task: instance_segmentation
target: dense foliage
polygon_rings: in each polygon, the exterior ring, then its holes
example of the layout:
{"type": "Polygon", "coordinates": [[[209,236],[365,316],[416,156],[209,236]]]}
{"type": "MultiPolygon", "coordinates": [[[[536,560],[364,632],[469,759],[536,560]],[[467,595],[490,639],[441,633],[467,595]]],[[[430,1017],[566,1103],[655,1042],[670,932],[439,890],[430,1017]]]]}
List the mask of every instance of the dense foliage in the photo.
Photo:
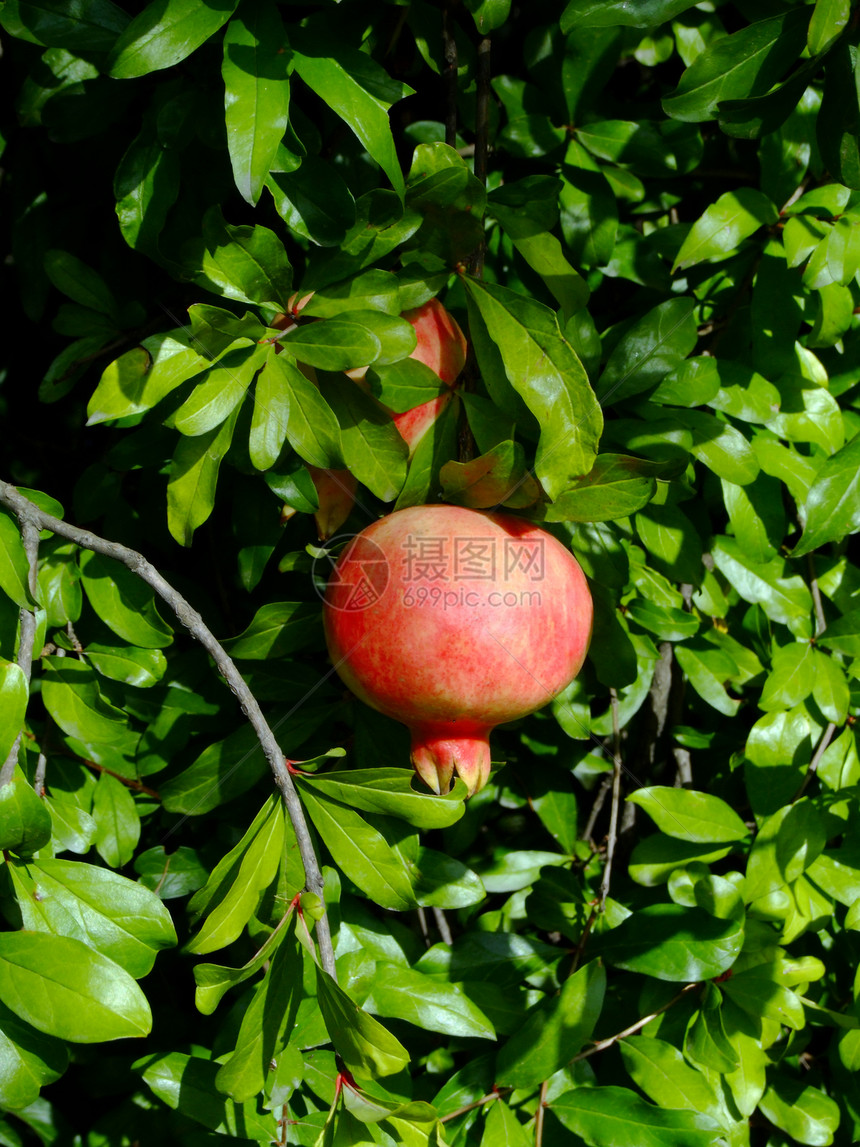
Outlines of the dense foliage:
{"type": "Polygon", "coordinates": [[[3,109],[6,324],[0,394],[3,464],[0,499],[0,986],[0,1144],[96,1147],[243,1142],[314,1145],[686,1147],[850,1143],[860,1138],[860,887],[858,714],[860,665],[860,29],[856,0],[530,0],[340,0],[6,0],[0,19],[16,103],[3,109]],[[523,514],[571,546],[591,582],[596,620],[587,668],[550,707],[495,734],[491,783],[467,802],[462,781],[439,797],[412,780],[405,729],[353,700],[334,677],[322,640],[319,593],[343,538],[390,509],[439,500],[523,514]],[[470,354],[453,398],[411,455],[389,417],[448,390],[411,358],[416,336],[402,314],[436,296],[459,320],[470,354]],[[110,557],[98,537],[141,551],[221,640],[292,764],[276,790],[258,737],[205,649],[134,566],[110,557]],[[282,795],[296,786],[325,877],[324,904],[306,873],[282,795]],[[323,495],[349,516],[330,542],[316,533],[323,495]],[[340,494],[319,484],[319,471],[340,471],[340,494]],[[370,364],[363,388],[343,372],[370,364]]]}

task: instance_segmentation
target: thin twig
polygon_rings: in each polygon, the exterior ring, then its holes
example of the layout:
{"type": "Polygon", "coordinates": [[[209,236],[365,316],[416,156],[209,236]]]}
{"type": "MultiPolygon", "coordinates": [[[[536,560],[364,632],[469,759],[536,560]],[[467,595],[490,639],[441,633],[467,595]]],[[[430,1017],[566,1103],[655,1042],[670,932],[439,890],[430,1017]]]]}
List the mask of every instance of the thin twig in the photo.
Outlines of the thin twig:
{"type": "Polygon", "coordinates": [[[417,909],[417,916],[421,933],[426,947],[429,948],[433,945],[430,937],[429,928],[427,922],[426,913],[420,905],[417,909]]]}
{"type": "Polygon", "coordinates": [[[835,723],[830,722],[825,729],[813,755],[801,785],[793,799],[792,804],[800,799],[816,773],[821,760],[829,745],[837,728],[835,723]]]}
{"type": "Polygon", "coordinates": [[[548,1088],[548,1082],[546,1079],[541,1086],[538,1104],[535,1115],[535,1135],[534,1137],[535,1147],[542,1147],[546,1103],[546,1099],[548,1088]]]}
{"type": "MultiPolygon", "coordinates": [[[[20,610],[20,631],[17,664],[22,671],[29,687],[31,678],[36,628],[36,615],[32,609],[26,606],[20,610]]],[[[39,529],[33,522],[24,520],[19,516],[23,543],[28,565],[28,588],[31,598],[35,601],[38,596],[38,565],[39,529]]],[[[0,772],[0,788],[12,781],[18,757],[23,731],[23,727],[18,733],[0,772]]]]}
{"type": "Polygon", "coordinates": [[[809,583],[814,606],[816,621],[816,638],[820,636],[826,628],[827,624],[827,620],[824,611],[822,598],[817,578],[813,554],[811,552],[807,554],[807,561],[810,577],[809,583]]]}
{"type": "MultiPolygon", "coordinates": [[[[487,179],[489,143],[489,116],[491,85],[491,40],[485,36],[478,45],[477,61],[475,125],[474,175],[485,187],[487,179]]],[[[477,279],[482,278],[485,255],[485,241],[483,237],[469,260],[469,273],[477,279]]]]}
{"type": "Polygon", "coordinates": [[[581,839],[586,842],[590,842],[598,816],[605,802],[606,796],[612,784],[612,777],[606,774],[602,779],[587,822],[582,834],[581,839]]]}
{"type": "Polygon", "coordinates": [[[44,753],[40,752],[38,756],[33,785],[34,790],[40,798],[45,795],[45,777],[46,773],[47,759],[44,753]]]}
{"type": "Polygon", "coordinates": [[[584,1060],[613,1045],[622,1039],[634,1034],[641,1030],[657,1017],[670,1008],[688,993],[700,986],[697,982],[687,984],[686,986],[665,1004],[648,1015],[640,1019],[622,1031],[595,1044],[572,1057],[569,1063],[574,1063],[584,1060]]]}
{"type": "Polygon", "coordinates": [[[503,1087],[494,1090],[486,1094],[480,1099],[465,1105],[439,1119],[439,1123],[446,1123],[456,1118],[488,1103],[497,1100],[506,1094],[512,1091],[513,1087],[503,1087]]]}
{"type": "Polygon", "coordinates": [[[609,833],[607,842],[606,861],[600,888],[599,904],[600,912],[604,909],[606,900],[609,894],[612,868],[617,837],[618,812],[620,801],[621,764],[619,710],[617,692],[614,688],[611,692],[611,704],[613,728],[613,765],[612,798],[609,833]]]}
{"type": "MultiPolygon", "coordinates": [[[[17,515],[25,537],[27,527],[50,530],[84,548],[121,562],[151,587],[170,607],[180,622],[211,656],[255,731],[281,794],[295,833],[305,873],[307,889],[323,899],[323,879],[303,810],[293,781],[288,771],[284,755],[256,699],[231,659],[206,625],[200,615],[165,579],[157,569],[138,552],[67,523],[41,510],[7,482],[0,480],[0,501],[17,515]]],[[[336,971],[328,918],[324,913],[317,922],[316,931],[323,968],[336,980],[336,971]]]]}
{"type": "Polygon", "coordinates": [[[453,941],[452,934],[443,910],[437,907],[433,907],[433,913],[436,924],[441,937],[444,943],[450,946],[453,941]]]}

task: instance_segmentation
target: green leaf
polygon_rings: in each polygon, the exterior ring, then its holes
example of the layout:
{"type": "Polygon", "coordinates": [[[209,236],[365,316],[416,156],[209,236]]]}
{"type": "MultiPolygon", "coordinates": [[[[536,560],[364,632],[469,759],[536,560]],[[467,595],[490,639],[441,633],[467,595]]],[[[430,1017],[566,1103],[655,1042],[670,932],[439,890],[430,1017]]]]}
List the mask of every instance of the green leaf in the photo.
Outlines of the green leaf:
{"type": "Polygon", "coordinates": [[[779,79],[784,71],[799,55],[805,45],[808,14],[798,10],[793,10],[754,23],[733,34],[716,40],[699,55],[683,74],[675,91],[663,99],[663,109],[674,119],[696,122],[716,118],[721,101],[746,98],[763,94],[779,79]]]}
{"type": "Polygon", "coordinates": [[[228,417],[241,402],[251,384],[256,372],[264,362],[268,352],[264,346],[245,346],[229,352],[221,359],[218,365],[210,369],[203,380],[197,384],[189,396],[172,417],[173,425],[181,434],[195,437],[215,429],[228,417]]]}
{"type": "Polygon", "coordinates": [[[290,91],[283,51],[285,32],[277,8],[267,0],[258,0],[257,4],[246,6],[228,25],[225,33],[222,71],[225,87],[227,140],[236,185],[243,197],[253,206],[257,203],[287,126],[290,91]]]}
{"type": "Polygon", "coordinates": [[[759,964],[734,975],[723,984],[723,990],[727,996],[746,1012],[757,1018],[766,1018],[795,1030],[801,1030],[806,1022],[803,1005],[798,995],[778,982],[770,965],[759,964]]]}
{"type": "Polygon", "coordinates": [[[339,425],[333,412],[315,386],[303,374],[292,357],[286,353],[278,355],[273,346],[269,353],[264,373],[272,372],[278,379],[276,384],[279,389],[289,393],[289,402],[286,434],[291,446],[305,462],[323,469],[343,468],[343,461],[339,425]]]}
{"type": "Polygon", "coordinates": [[[482,1011],[473,1003],[460,987],[426,976],[417,970],[392,964],[380,963],[362,993],[362,1007],[368,1012],[388,1018],[406,1021],[424,1030],[438,1032],[452,1036],[488,1039],[495,1039],[494,1028],[482,1011]]]}
{"type": "Polygon", "coordinates": [[[113,742],[126,729],[127,715],[107,701],[100,692],[96,675],[92,669],[83,662],[69,658],[45,657],[43,663],[46,673],[42,683],[42,697],[46,708],[61,729],[83,742],[113,742]]]}
{"type": "Polygon", "coordinates": [[[163,653],[158,649],[146,649],[130,646],[120,647],[110,646],[97,642],[89,642],[86,648],[86,658],[102,676],[140,688],[150,688],[162,680],[167,668],[167,661],[163,653]]]}
{"type": "Polygon", "coordinates": [[[626,26],[653,28],[670,20],[691,6],[689,0],[641,0],[633,7],[628,0],[570,0],[561,16],[561,29],[566,34],[579,27],[605,27],[626,26]]]}
{"type": "Polygon", "coordinates": [[[725,1074],[736,1070],[739,1064],[739,1057],[725,1030],[722,1011],[723,997],[714,983],[707,983],[704,988],[701,999],[701,1006],[690,1018],[684,1036],[684,1054],[690,1061],[707,1071],[725,1074]]]}
{"type": "Polygon", "coordinates": [[[799,557],[811,552],[827,542],[836,541],[860,529],[860,434],[856,434],[847,444],[826,460],[810,490],[804,506],[805,526],[803,535],[792,553],[792,557],[799,557]]]}
{"type": "Polygon", "coordinates": [[[559,993],[540,1003],[528,1013],[525,1022],[500,1050],[497,1058],[495,1075],[499,1083],[530,1090],[538,1086],[566,1064],[590,1038],[602,1010],[606,984],[606,973],[599,961],[590,961],[566,980],[559,993]]]}
{"type": "Polygon", "coordinates": [[[150,1056],[134,1065],[155,1095],[170,1108],[216,1132],[234,1139],[245,1140],[252,1139],[262,1144],[270,1140],[276,1125],[271,1112],[265,1111],[258,1100],[238,1105],[217,1090],[215,1080],[220,1066],[215,1062],[177,1052],[150,1056]]]}
{"type": "Polygon", "coordinates": [[[45,254],[45,271],[51,281],[57,289],[79,304],[114,318],[117,312],[117,305],[113,294],[102,276],[75,256],[66,251],[53,249],[45,254]]]}
{"type": "Polygon", "coordinates": [[[645,1102],[632,1090],[615,1086],[591,1086],[565,1092],[549,1104],[550,1109],[568,1131],[573,1132],[592,1147],[605,1147],[610,1143],[615,1147],[706,1147],[710,1147],[721,1134],[720,1125],[709,1115],[685,1111],[667,1110],[645,1102]]]}
{"type": "Polygon", "coordinates": [[[641,176],[679,176],[696,168],[702,156],[703,144],[698,128],[671,121],[655,121],[644,119],[639,121],[603,120],[578,128],[577,137],[592,154],[612,162],[628,165],[641,176]]]}
{"type": "Polygon", "coordinates": [[[156,895],[141,885],[107,869],[79,862],[40,859],[27,862],[15,862],[9,870],[17,895],[24,929],[71,937],[110,958],[137,980],[152,970],[158,951],[176,944],[176,935],[170,915],[156,895]]]}
{"type": "Polygon", "coordinates": [[[664,474],[665,468],[662,464],[624,455],[607,453],[598,456],[589,474],[577,480],[573,487],[560,495],[555,502],[544,509],[543,516],[545,521],[611,521],[633,514],[648,504],[656,491],[656,476],[664,474]]]}
{"type": "Polygon", "coordinates": [[[5,6],[3,13],[3,25],[10,34],[31,42],[66,49],[70,52],[104,52],[111,48],[117,36],[129,23],[128,15],[109,0],[93,0],[85,6],[71,6],[63,0],[51,0],[39,3],[30,3],[25,0],[14,0],[5,6]]]}
{"type": "Polygon", "coordinates": [[[175,540],[184,546],[190,547],[195,530],[207,521],[214,507],[216,486],[221,463],[230,446],[240,407],[236,406],[221,424],[206,432],[195,437],[182,437],[175,450],[171,464],[167,490],[168,529],[175,540]]]}
{"type": "Polygon", "coordinates": [[[275,352],[274,346],[268,353],[265,365],[258,374],[254,394],[254,405],[249,440],[249,455],[256,469],[264,471],[274,466],[280,455],[286,439],[291,401],[291,392],[285,370],[272,365],[275,352]]]}
{"type": "Polygon", "coordinates": [[[38,1099],[41,1087],[53,1082],[65,1073],[69,1060],[68,1049],[64,1044],[35,1030],[28,1024],[23,1023],[7,1008],[0,1003],[0,1090],[0,1101],[5,1107],[18,1111],[27,1107],[38,1099]]]}
{"type": "Polygon", "coordinates": [[[325,971],[315,966],[319,1005],[332,1043],[349,1070],[361,1078],[373,1078],[395,1074],[409,1064],[409,1054],[396,1038],[376,1020],[357,1006],[325,971]]]}
{"type": "Polygon", "coordinates": [[[130,862],[140,837],[141,827],[134,800],[128,788],[110,774],[102,772],[95,790],[92,812],[96,823],[95,844],[98,852],[110,867],[119,868],[130,862]]]}
{"type": "Polygon", "coordinates": [[[30,608],[32,604],[28,588],[28,562],[19,530],[7,513],[0,511],[0,589],[19,606],[23,608],[30,608]]]}
{"type": "Polygon", "coordinates": [[[121,232],[129,247],[145,252],[157,261],[161,261],[160,238],[167,216],[179,193],[180,181],[180,167],[177,153],[165,148],[159,140],[151,123],[145,122],[143,129],[128,147],[121,159],[114,176],[114,193],[116,200],[116,212],[121,232]]]}
{"type": "Polygon", "coordinates": [[[733,539],[721,537],[716,540],[712,551],[717,568],[731,583],[743,599],[752,604],[760,604],[771,620],[787,624],[798,635],[804,634],[812,607],[811,595],[803,579],[798,576],[784,577],[785,563],[780,559],[761,564],[750,560],[733,539]]]}
{"type": "Polygon", "coordinates": [[[396,498],[405,481],[408,447],[394,425],[389,414],[373,399],[348,378],[340,375],[326,375],[320,382],[320,390],[329,407],[333,410],[339,424],[342,455],[347,468],[382,501],[389,502],[396,498]]]}
{"type": "Polygon", "coordinates": [[[381,341],[365,326],[356,320],[347,312],[347,318],[334,318],[300,326],[288,331],[281,341],[282,346],[298,360],[323,370],[338,372],[365,366],[375,361],[381,353],[381,341]]]}
{"type": "Polygon", "coordinates": [[[414,907],[416,903],[410,872],[402,855],[394,849],[380,832],[352,809],[304,785],[300,794],[314,825],[340,869],[367,895],[384,908],[402,911],[414,907]]]}
{"type": "Polygon", "coordinates": [[[628,797],[628,801],[643,808],[662,831],[669,836],[693,843],[725,843],[744,840],[748,833],[745,824],[733,809],[718,797],[703,792],[660,786],[639,789],[628,797]]]}
{"type": "Polygon", "coordinates": [[[502,287],[467,279],[466,284],[470,313],[476,312],[500,352],[509,383],[521,396],[540,424],[540,436],[535,465],[536,476],[551,497],[555,498],[577,478],[590,471],[596,457],[598,440],[602,429],[602,414],[583,368],[572,347],[562,335],[555,315],[541,304],[502,287]]]}
{"type": "Polygon", "coordinates": [[[677,298],[661,303],[636,322],[624,333],[612,352],[601,376],[598,391],[601,403],[618,402],[655,386],[693,350],[698,339],[695,315],[695,303],[691,298],[677,298]]]}
{"type": "Polygon", "coordinates": [[[662,1039],[637,1035],[621,1040],[619,1046],[626,1070],[633,1080],[648,1096],[663,1109],[676,1110],[687,1109],[704,1113],[719,1119],[719,1105],[714,1088],[703,1073],[690,1066],[676,1047],[662,1039]]]}
{"type": "Polygon", "coordinates": [[[199,1011],[205,1015],[212,1014],[225,993],[231,988],[253,976],[269,961],[283,938],[291,916],[287,913],[281,920],[252,958],[239,968],[227,967],[204,963],[197,963],[193,968],[196,986],[195,1003],[199,1011]]]}
{"type": "Polygon", "coordinates": [[[813,656],[815,651],[805,641],[778,648],[774,654],[770,673],[764,685],[759,701],[759,707],[766,711],[794,708],[812,692],[815,681],[814,661],[813,656]]]}
{"type": "Polygon", "coordinates": [[[208,874],[194,849],[182,845],[169,853],[162,844],[138,854],[134,862],[134,869],[139,875],[139,883],[156,894],[162,900],[175,898],[193,893],[205,883],[208,874]]]}
{"type": "Polygon", "coordinates": [[[797,1143],[825,1146],[834,1142],[834,1134],[840,1123],[840,1109],[836,1101],[822,1091],[812,1086],[804,1086],[802,1081],[777,1075],[760,1100],[759,1107],[767,1119],[797,1143]]]}
{"type": "Polygon", "coordinates": [[[354,198],[347,185],[328,162],[316,156],[309,155],[303,158],[297,170],[271,172],[265,183],[271,193],[278,213],[292,232],[320,246],[339,249],[356,218],[356,206],[354,198]]]}
{"type": "Polygon", "coordinates": [[[523,447],[518,443],[509,440],[498,444],[485,453],[464,463],[452,460],[443,463],[439,473],[443,498],[450,503],[471,508],[489,508],[504,504],[516,507],[533,505],[541,496],[540,487],[527,469],[523,447]]]}
{"type": "Polygon", "coordinates": [[[249,789],[267,773],[268,766],[253,729],[248,725],[243,725],[224,740],[211,745],[201,753],[188,768],[159,787],[163,805],[167,811],[193,815],[201,815],[249,789]]]}
{"type": "Polygon", "coordinates": [[[107,62],[107,71],[115,78],[126,79],[140,76],[175,65],[191,54],[225,23],[237,6],[238,0],[218,0],[202,6],[191,0],[154,0],[135,17],[115,42],[107,62]]]}
{"type": "Polygon", "coordinates": [[[0,934],[0,997],[9,1008],[39,1031],[76,1043],[93,1043],[147,1035],[151,1027],[151,1014],[145,997],[131,976],[111,960],[76,939],[39,932],[13,932],[0,934]]]}
{"type": "Polygon", "coordinates": [[[850,15],[850,0],[816,0],[808,31],[807,42],[810,54],[814,56],[821,55],[833,44],[848,22],[850,15]]]}
{"type": "Polygon", "coordinates": [[[0,659],[0,760],[5,762],[22,729],[26,712],[29,693],[28,681],[22,669],[15,663],[0,659]]]}
{"type": "Polygon", "coordinates": [[[694,265],[708,259],[724,257],[734,252],[742,240],[752,235],[762,226],[769,226],[776,222],[778,215],[776,207],[763,193],[753,188],[739,188],[720,196],[694,224],[684,241],[672,267],[673,272],[694,265]]]}
{"type": "Polygon", "coordinates": [[[387,111],[392,104],[414,93],[412,89],[391,79],[380,66],[367,55],[343,44],[320,38],[308,30],[291,29],[292,63],[301,79],[347,124],[370,155],[380,166],[401,198],[405,192],[403,176],[395,148],[387,111]]]}
{"type": "Polygon", "coordinates": [[[263,660],[269,658],[279,658],[313,644],[319,644],[321,637],[321,617],[319,607],[308,603],[284,602],[265,605],[258,610],[249,626],[241,634],[221,642],[231,657],[247,660],[263,660]]]}
{"type": "Polygon", "coordinates": [[[300,789],[308,787],[346,805],[367,812],[398,817],[420,829],[446,828],[457,822],[464,814],[465,787],[458,778],[450,791],[442,796],[418,792],[413,786],[413,773],[400,768],[379,767],[372,769],[356,769],[346,772],[330,772],[317,775],[307,774],[297,776],[296,781],[300,789]]]}
{"type": "Polygon", "coordinates": [[[595,947],[597,953],[613,966],[673,982],[711,979],[730,968],[739,953],[743,940],[743,921],[718,919],[702,911],[673,904],[655,904],[644,907],[601,936],[595,947]]]}
{"type": "Polygon", "coordinates": [[[828,58],[823,97],[817,120],[817,139],[822,158],[834,180],[852,189],[860,189],[860,142],[857,137],[860,124],[860,96],[857,91],[858,35],[855,27],[848,36],[835,45],[828,58]]]}
{"type": "Polygon", "coordinates": [[[225,1092],[238,1102],[250,1100],[262,1090],[274,1060],[294,1027],[302,990],[302,949],[291,934],[277,947],[266,973],[242,1019],[234,1053],[220,1066],[215,1082],[219,1091],[225,1092]]]}
{"type": "Polygon", "coordinates": [[[91,605],[101,620],[114,632],[132,645],[148,649],[161,649],[173,643],[172,631],[159,614],[152,589],[127,567],[115,560],[87,551],[80,554],[81,581],[91,605]]]}
{"type": "Polygon", "coordinates": [[[48,808],[29,783],[20,768],[16,766],[11,780],[0,788],[0,849],[26,854],[37,851],[50,841],[52,833],[52,822],[48,808]]]}
{"type": "Polygon", "coordinates": [[[143,340],[142,344],[118,358],[105,369],[87,407],[89,425],[140,413],[153,407],[183,382],[206,370],[210,365],[210,360],[193,347],[180,331],[171,334],[155,335],[143,340]]]}
{"type": "Polygon", "coordinates": [[[292,269],[282,242],[273,231],[263,226],[232,226],[223,220],[219,208],[215,207],[206,213],[203,222],[203,243],[196,268],[195,281],[203,288],[241,302],[263,304],[285,312],[292,287],[292,269]]]}
{"type": "Polygon", "coordinates": [[[278,799],[274,795],[266,803],[239,844],[219,862],[206,884],[191,901],[190,910],[195,913],[207,912],[199,931],[186,944],[186,951],[201,955],[223,948],[238,938],[257,905],[260,894],[274,879],[284,845],[285,835],[284,815],[278,799]]]}

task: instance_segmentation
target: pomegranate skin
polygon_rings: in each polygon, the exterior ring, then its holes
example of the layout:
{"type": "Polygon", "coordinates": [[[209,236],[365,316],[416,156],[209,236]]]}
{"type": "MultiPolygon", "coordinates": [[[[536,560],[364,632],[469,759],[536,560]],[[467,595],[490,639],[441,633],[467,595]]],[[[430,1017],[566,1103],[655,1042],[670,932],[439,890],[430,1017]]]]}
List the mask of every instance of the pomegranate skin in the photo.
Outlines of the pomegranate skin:
{"type": "Polygon", "coordinates": [[[365,703],[410,727],[413,765],[428,785],[438,792],[446,791],[455,771],[473,794],[486,783],[490,768],[489,733],[496,725],[522,717],[544,706],[568,685],[581,669],[591,636],[592,604],[586,580],[576,560],[559,541],[531,523],[507,514],[484,513],[445,504],[403,509],[373,523],[351,541],[339,560],[326,592],[323,615],[328,650],[341,679],[365,703]]]}

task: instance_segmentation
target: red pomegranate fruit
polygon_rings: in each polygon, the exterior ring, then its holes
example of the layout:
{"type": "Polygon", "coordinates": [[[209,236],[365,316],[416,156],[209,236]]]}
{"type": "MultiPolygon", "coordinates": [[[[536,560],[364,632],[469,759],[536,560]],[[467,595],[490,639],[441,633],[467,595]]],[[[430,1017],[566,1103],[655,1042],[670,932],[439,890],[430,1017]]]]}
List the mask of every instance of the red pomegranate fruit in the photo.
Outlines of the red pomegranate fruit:
{"type": "Polygon", "coordinates": [[[592,603],[585,577],[573,556],[559,541],[531,523],[507,514],[479,512],[449,505],[428,505],[400,510],[376,521],[351,540],[336,566],[325,595],[324,622],[329,653],[342,680],[365,703],[408,726],[412,735],[412,762],[419,775],[436,793],[446,792],[456,771],[472,795],[486,783],[490,769],[489,733],[496,725],[525,716],[547,704],[577,676],[585,657],[591,633],[592,603]]]}

